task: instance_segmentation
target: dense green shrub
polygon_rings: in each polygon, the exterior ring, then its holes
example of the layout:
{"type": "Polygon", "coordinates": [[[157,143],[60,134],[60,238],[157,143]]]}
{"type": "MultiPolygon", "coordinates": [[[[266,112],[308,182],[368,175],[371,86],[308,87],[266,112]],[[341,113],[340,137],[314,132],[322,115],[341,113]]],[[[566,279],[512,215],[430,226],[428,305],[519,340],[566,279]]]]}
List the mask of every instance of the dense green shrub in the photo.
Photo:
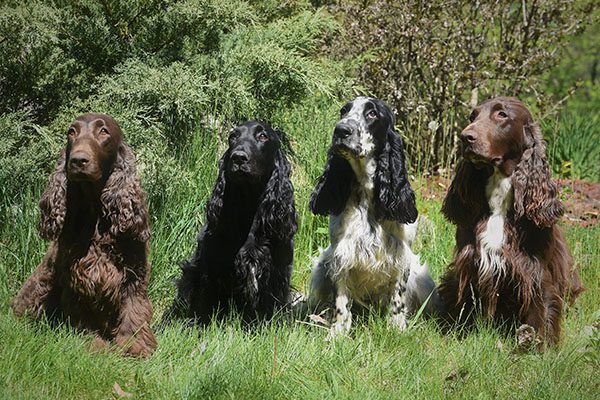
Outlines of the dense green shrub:
{"type": "Polygon", "coordinates": [[[61,145],[55,136],[49,134],[49,130],[35,123],[26,112],[3,113],[0,117],[0,131],[2,135],[0,142],[0,196],[10,199],[19,194],[22,188],[32,184],[38,186],[45,183],[48,166],[54,167],[54,160],[58,157],[61,145]]]}
{"type": "Polygon", "coordinates": [[[185,188],[194,188],[194,174],[181,164],[183,154],[199,135],[208,137],[211,142],[209,148],[220,151],[222,133],[235,123],[247,118],[270,119],[278,109],[291,106],[318,94],[333,97],[344,73],[339,66],[322,55],[322,47],[339,28],[334,19],[303,1],[281,3],[268,1],[182,0],[112,0],[52,1],[27,0],[4,2],[0,10],[0,122],[5,141],[0,148],[0,185],[6,193],[16,194],[25,186],[34,186],[44,182],[65,140],[65,130],[77,115],[91,110],[112,114],[122,126],[126,138],[137,154],[144,185],[149,193],[153,207],[158,207],[171,195],[185,188]]]}

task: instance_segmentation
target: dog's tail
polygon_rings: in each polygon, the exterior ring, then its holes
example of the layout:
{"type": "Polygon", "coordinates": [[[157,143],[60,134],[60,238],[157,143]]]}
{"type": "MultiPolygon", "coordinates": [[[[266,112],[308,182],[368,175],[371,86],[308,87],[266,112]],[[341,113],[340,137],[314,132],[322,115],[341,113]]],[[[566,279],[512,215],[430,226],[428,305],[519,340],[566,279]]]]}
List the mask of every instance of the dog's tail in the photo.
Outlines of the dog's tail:
{"type": "Polygon", "coordinates": [[[438,316],[443,314],[443,303],[438,291],[435,283],[429,272],[427,264],[420,264],[417,257],[417,262],[413,263],[407,283],[407,290],[409,302],[409,308],[413,314],[418,312],[424,304],[423,313],[429,316],[438,316]]]}

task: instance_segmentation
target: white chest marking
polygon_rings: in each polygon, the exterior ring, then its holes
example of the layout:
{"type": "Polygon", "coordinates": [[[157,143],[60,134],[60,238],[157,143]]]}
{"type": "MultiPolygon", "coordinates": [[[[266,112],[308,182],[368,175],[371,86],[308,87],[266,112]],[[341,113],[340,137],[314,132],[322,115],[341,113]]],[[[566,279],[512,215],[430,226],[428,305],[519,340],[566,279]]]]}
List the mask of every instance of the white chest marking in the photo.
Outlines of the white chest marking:
{"type": "Polygon", "coordinates": [[[502,253],[502,248],[505,242],[504,225],[507,212],[513,200],[513,189],[510,177],[507,177],[500,172],[496,170],[492,176],[490,177],[486,186],[486,195],[490,210],[490,214],[485,229],[479,236],[480,263],[479,267],[481,276],[490,277],[488,276],[503,275],[506,271],[505,261],[502,253]]]}
{"type": "Polygon", "coordinates": [[[335,262],[327,262],[328,275],[336,280],[343,275],[346,282],[348,293],[355,300],[370,298],[373,300],[381,295],[389,298],[399,275],[407,266],[403,225],[393,221],[377,221],[372,204],[376,163],[375,159],[369,157],[349,160],[358,181],[354,186],[346,207],[342,213],[336,216],[330,216],[330,230],[331,246],[321,255],[323,260],[331,258],[335,262]]]}

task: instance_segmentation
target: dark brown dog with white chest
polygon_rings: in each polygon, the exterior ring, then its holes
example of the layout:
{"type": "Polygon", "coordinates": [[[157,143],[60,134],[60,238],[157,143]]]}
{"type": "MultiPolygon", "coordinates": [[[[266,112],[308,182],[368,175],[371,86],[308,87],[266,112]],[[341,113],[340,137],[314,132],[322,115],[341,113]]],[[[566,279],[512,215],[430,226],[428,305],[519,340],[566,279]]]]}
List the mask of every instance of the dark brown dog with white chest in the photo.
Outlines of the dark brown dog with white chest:
{"type": "Polygon", "coordinates": [[[40,202],[41,216],[39,231],[41,236],[52,241],[43,260],[12,301],[11,306],[17,316],[28,314],[38,318],[44,314],[57,321],[65,321],[96,334],[96,344],[104,345],[111,341],[132,356],[149,356],[156,347],[156,340],[150,326],[152,307],[147,292],[150,270],[147,259],[150,235],[146,202],[137,174],[134,155],[125,143],[119,126],[113,118],[104,114],[91,113],[79,116],[67,130],[68,142],[40,202]]]}
{"type": "Polygon", "coordinates": [[[439,289],[445,308],[445,319],[454,322],[471,324],[480,311],[494,322],[510,326],[523,324],[534,329],[542,342],[553,344],[559,340],[564,301],[568,299],[574,301],[583,288],[563,235],[557,224],[564,208],[557,197],[557,186],[551,179],[549,168],[545,155],[545,145],[540,129],[523,103],[514,98],[500,97],[485,102],[474,109],[469,124],[460,135],[463,146],[463,156],[444,201],[442,211],[446,218],[457,226],[454,259],[443,278],[439,289]]]}

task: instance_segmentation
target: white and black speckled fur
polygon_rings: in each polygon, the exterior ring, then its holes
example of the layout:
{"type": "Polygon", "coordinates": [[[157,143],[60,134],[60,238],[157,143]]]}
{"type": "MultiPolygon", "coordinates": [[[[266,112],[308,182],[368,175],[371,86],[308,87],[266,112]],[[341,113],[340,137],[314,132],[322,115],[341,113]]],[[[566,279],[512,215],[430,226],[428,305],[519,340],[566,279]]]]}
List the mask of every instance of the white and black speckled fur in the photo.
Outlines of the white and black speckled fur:
{"type": "Polygon", "coordinates": [[[375,99],[360,97],[342,108],[342,118],[336,126],[330,158],[324,174],[311,198],[311,207],[315,213],[329,213],[330,246],[321,253],[312,272],[309,305],[313,307],[335,303],[336,317],[329,334],[330,338],[347,333],[351,325],[351,306],[353,301],[361,305],[390,310],[390,323],[402,330],[406,329],[408,316],[419,308],[433,292],[433,299],[427,307],[432,313],[438,301],[435,285],[425,266],[420,263],[419,256],[413,253],[410,247],[416,235],[416,211],[413,192],[407,180],[401,139],[393,130],[393,116],[385,104],[375,99]],[[395,202],[399,199],[406,202],[392,211],[381,198],[383,190],[390,190],[395,202]],[[344,199],[332,200],[326,196],[328,191],[336,193],[343,192],[343,187],[330,189],[326,187],[345,184],[350,186],[344,199]],[[395,162],[384,162],[385,166],[379,165],[384,151],[390,152],[389,158],[401,158],[395,162]],[[393,182],[388,182],[378,176],[387,174],[393,182]],[[386,144],[386,140],[398,141],[394,145],[386,144]],[[335,202],[343,201],[342,207],[335,202]],[[382,168],[393,168],[384,172],[382,168]],[[386,213],[382,219],[382,208],[386,213]],[[393,150],[402,154],[392,154],[393,150]]]}

